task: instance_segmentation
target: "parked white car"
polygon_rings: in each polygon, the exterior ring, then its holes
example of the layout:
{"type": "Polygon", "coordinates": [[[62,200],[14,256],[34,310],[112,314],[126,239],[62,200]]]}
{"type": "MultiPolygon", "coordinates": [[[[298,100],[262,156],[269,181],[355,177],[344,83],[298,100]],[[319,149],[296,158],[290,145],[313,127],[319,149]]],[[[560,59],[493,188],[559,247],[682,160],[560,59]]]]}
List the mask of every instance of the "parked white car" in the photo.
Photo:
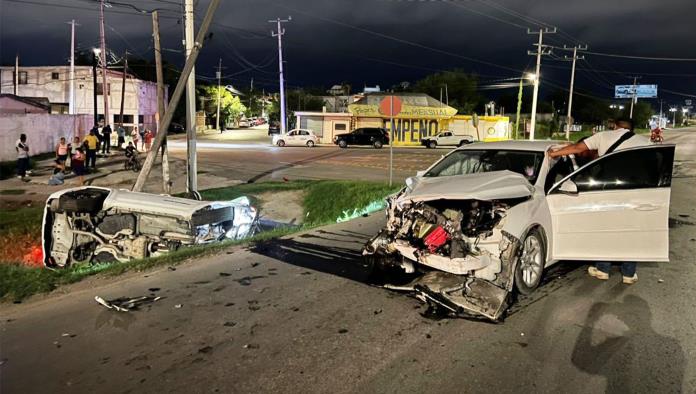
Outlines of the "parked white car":
{"type": "Polygon", "coordinates": [[[557,143],[546,141],[505,141],[470,145],[454,150],[417,176],[407,179],[405,188],[388,199],[386,228],[365,245],[363,254],[370,257],[378,272],[397,268],[409,273],[424,273],[419,279],[400,289],[415,291],[418,297],[455,315],[481,315],[497,321],[507,308],[513,288],[527,295],[539,285],[545,268],[561,260],[663,262],[669,260],[668,223],[674,145],[662,144],[618,150],[578,167],[575,158],[549,159],[544,153],[557,143]]]}
{"type": "Polygon", "coordinates": [[[275,134],[272,138],[272,144],[281,147],[286,146],[301,146],[314,147],[319,142],[319,138],[310,130],[304,129],[293,129],[284,134],[275,134]]]}
{"type": "Polygon", "coordinates": [[[421,139],[421,145],[425,146],[428,148],[435,148],[438,146],[462,146],[474,142],[474,137],[470,135],[456,134],[451,131],[446,130],[441,132],[434,136],[425,137],[421,139]]]}
{"type": "Polygon", "coordinates": [[[225,239],[239,239],[252,235],[256,228],[257,212],[245,197],[230,201],[198,201],[175,197],[99,187],[88,186],[62,190],[48,197],[44,211],[42,231],[42,242],[45,266],[64,267],[75,263],[123,261],[160,255],[183,247],[219,241],[225,239]]]}

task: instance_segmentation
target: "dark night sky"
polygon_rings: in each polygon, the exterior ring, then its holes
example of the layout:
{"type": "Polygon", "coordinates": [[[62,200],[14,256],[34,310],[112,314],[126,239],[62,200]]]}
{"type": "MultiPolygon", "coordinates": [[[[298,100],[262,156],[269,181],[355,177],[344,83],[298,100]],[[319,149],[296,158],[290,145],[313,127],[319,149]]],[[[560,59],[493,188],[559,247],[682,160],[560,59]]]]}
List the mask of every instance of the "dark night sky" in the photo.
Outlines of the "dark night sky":
{"type": "MultiPolygon", "coordinates": [[[[696,58],[695,0],[471,0],[449,1],[323,0],[223,0],[211,31],[215,34],[202,53],[196,70],[199,75],[214,76],[214,68],[220,56],[233,85],[247,85],[252,76],[256,88],[277,89],[277,40],[269,36],[272,26],[267,20],[292,15],[292,22],[285,25],[284,50],[287,86],[328,85],[345,81],[360,89],[363,84],[386,87],[404,80],[413,81],[435,70],[459,68],[480,74],[483,81],[519,76],[522,70],[533,70],[534,58],[526,54],[538,36],[527,34],[526,27],[539,28],[533,22],[511,14],[509,10],[560,28],[560,34],[549,35],[547,43],[558,46],[587,43],[594,52],[654,57],[696,58]]],[[[69,27],[65,22],[74,18],[81,24],[76,33],[79,48],[89,48],[98,45],[98,4],[93,0],[0,0],[0,57],[3,64],[12,64],[18,52],[23,65],[65,64],[69,50],[69,27]]],[[[696,96],[696,62],[681,62],[625,59],[588,54],[585,61],[580,61],[576,84],[580,90],[609,99],[613,94],[612,84],[629,84],[628,74],[644,75],[641,82],[696,96]]],[[[131,8],[115,5],[106,11],[107,46],[119,54],[125,49],[144,57],[152,57],[150,17],[136,14],[131,8]]],[[[180,0],[118,0],[146,9],[163,8],[161,26],[164,46],[173,50],[181,50],[180,0]]],[[[557,85],[567,88],[570,63],[544,57],[542,64],[542,94],[551,92],[557,85]]],[[[659,95],[669,102],[682,103],[685,97],[663,91],[659,95]]],[[[164,53],[167,60],[179,64],[183,63],[183,54],[174,51],[164,53]]],[[[202,19],[208,0],[199,0],[196,8],[198,21],[202,19]]],[[[565,52],[555,51],[562,57],[565,52]]]]}

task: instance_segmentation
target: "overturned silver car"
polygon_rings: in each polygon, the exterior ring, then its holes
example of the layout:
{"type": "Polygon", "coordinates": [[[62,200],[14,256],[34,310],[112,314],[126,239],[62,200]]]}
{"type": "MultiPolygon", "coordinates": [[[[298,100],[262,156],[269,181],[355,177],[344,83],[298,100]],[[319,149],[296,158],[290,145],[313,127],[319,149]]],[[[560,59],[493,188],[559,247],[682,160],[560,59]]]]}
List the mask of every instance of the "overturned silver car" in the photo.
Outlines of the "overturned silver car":
{"type": "Polygon", "coordinates": [[[387,226],[364,246],[363,253],[378,271],[388,272],[393,268],[420,276],[405,286],[386,285],[388,288],[412,291],[423,301],[458,316],[483,316],[497,321],[507,309],[513,288],[527,295],[539,285],[545,268],[561,260],[610,261],[668,261],[668,219],[674,145],[650,145],[616,151],[585,163],[578,163],[574,157],[555,160],[545,156],[545,151],[558,143],[551,141],[508,141],[470,145],[455,150],[415,177],[407,179],[405,188],[387,200],[387,226]]]}
{"type": "Polygon", "coordinates": [[[198,201],[168,196],[89,186],[68,189],[52,194],[47,200],[43,217],[42,240],[44,264],[51,267],[63,267],[78,263],[124,261],[160,255],[187,246],[202,244],[228,239],[239,239],[252,235],[256,226],[257,212],[244,197],[229,202],[215,201],[198,201]]]}

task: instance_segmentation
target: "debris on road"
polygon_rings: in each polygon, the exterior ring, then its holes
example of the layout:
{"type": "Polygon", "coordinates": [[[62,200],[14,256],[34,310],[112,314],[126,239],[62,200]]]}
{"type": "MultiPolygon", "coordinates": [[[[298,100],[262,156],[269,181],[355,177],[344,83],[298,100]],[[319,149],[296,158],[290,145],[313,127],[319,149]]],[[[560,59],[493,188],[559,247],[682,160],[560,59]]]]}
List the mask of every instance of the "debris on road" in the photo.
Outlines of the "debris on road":
{"type": "Polygon", "coordinates": [[[174,308],[179,309],[183,307],[183,304],[178,304],[174,305],[174,308]]]}
{"type": "Polygon", "coordinates": [[[665,281],[662,279],[658,279],[658,283],[662,283],[665,281]]]}
{"type": "Polygon", "coordinates": [[[156,297],[148,296],[144,296],[132,298],[123,297],[111,300],[105,300],[99,296],[95,296],[95,301],[109,309],[113,309],[120,312],[127,312],[131,310],[136,310],[143,305],[150,304],[163,298],[158,296],[156,297]]]}

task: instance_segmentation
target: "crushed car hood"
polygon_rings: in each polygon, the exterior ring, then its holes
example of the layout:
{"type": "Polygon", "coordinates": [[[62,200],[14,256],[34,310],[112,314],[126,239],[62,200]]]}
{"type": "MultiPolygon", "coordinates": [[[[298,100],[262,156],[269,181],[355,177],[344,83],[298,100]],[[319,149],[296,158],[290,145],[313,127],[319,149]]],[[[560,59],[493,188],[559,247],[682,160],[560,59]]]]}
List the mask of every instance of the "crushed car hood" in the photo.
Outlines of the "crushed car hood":
{"type": "Polygon", "coordinates": [[[413,183],[409,186],[410,192],[405,193],[397,199],[397,203],[404,201],[428,201],[440,199],[456,200],[465,199],[488,200],[528,197],[533,194],[534,188],[525,177],[512,171],[505,170],[492,172],[440,177],[419,177],[413,178],[413,183]]]}

